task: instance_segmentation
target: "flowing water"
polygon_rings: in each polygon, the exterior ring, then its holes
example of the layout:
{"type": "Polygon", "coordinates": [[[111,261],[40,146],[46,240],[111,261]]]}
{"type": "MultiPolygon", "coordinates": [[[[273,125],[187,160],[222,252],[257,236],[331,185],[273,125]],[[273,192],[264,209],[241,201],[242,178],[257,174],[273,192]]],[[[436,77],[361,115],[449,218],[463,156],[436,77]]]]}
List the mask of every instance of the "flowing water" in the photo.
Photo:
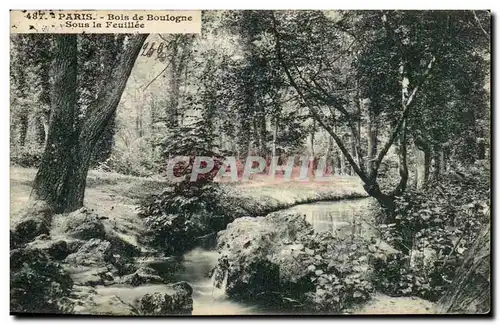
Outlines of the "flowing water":
{"type": "MultiPolygon", "coordinates": [[[[220,314],[231,315],[260,314],[270,313],[270,310],[261,306],[233,301],[225,295],[224,289],[215,288],[213,281],[209,276],[211,270],[217,263],[219,255],[216,251],[201,248],[197,248],[184,255],[180,266],[174,274],[173,281],[187,281],[193,288],[193,315],[216,315],[220,314]]],[[[367,227],[363,225],[363,213],[366,209],[371,199],[365,199],[348,200],[329,202],[321,202],[310,204],[299,205],[283,211],[294,212],[305,215],[306,220],[311,223],[316,232],[327,231],[339,231],[345,234],[368,232],[367,227]]]]}
{"type": "Polygon", "coordinates": [[[216,288],[213,284],[213,278],[209,277],[210,271],[214,268],[218,261],[219,255],[216,251],[212,251],[200,248],[197,248],[184,255],[182,267],[174,276],[174,281],[187,281],[193,288],[193,315],[235,315],[254,314],[258,312],[257,308],[249,304],[245,304],[233,301],[227,298],[225,294],[224,285],[220,288],[216,288]]]}
{"type": "MultiPolygon", "coordinates": [[[[181,269],[175,273],[174,279],[178,281],[185,281],[191,284],[194,290],[193,295],[194,304],[193,315],[233,314],[234,315],[267,313],[260,307],[252,304],[236,302],[226,297],[224,290],[213,287],[213,279],[208,277],[209,272],[217,263],[219,255],[214,251],[198,248],[184,255],[181,269]]],[[[363,199],[347,200],[332,202],[322,202],[299,205],[285,210],[305,215],[306,220],[311,223],[316,232],[327,231],[338,231],[345,234],[370,232],[364,221],[365,212],[371,199],[363,199]]]]}
{"type": "Polygon", "coordinates": [[[371,199],[369,198],[363,198],[359,199],[355,199],[332,202],[318,202],[310,204],[297,205],[285,211],[294,212],[305,216],[305,220],[312,225],[315,232],[319,232],[328,231],[340,233],[341,235],[358,234],[356,235],[370,236],[374,235],[373,230],[367,217],[367,212],[371,199]]]}

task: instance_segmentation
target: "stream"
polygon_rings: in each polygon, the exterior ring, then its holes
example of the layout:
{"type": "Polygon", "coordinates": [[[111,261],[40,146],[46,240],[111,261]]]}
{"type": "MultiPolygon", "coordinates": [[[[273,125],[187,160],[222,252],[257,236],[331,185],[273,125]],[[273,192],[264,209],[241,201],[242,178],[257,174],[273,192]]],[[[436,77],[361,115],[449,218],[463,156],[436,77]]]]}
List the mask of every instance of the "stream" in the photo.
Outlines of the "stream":
{"type": "MultiPolygon", "coordinates": [[[[187,281],[193,288],[193,315],[236,315],[277,313],[261,306],[249,303],[236,302],[226,297],[223,289],[213,287],[213,280],[206,276],[217,263],[219,255],[216,251],[197,248],[184,255],[181,269],[174,276],[174,281],[187,281]]],[[[365,226],[361,219],[365,212],[371,199],[367,198],[336,201],[329,201],[298,205],[282,211],[289,211],[305,215],[307,221],[311,223],[316,232],[327,231],[337,231],[344,235],[352,233],[371,235],[370,227],[365,226]]]]}
{"type": "MultiPolygon", "coordinates": [[[[210,271],[216,266],[219,256],[217,251],[199,247],[183,255],[179,262],[169,259],[147,263],[152,267],[167,274],[173,274],[169,282],[187,281],[193,288],[193,315],[224,315],[277,314],[281,312],[271,309],[273,306],[265,307],[246,302],[240,302],[232,300],[225,295],[225,290],[217,288],[213,285],[213,279],[209,278],[210,271]],[[173,270],[172,265],[176,265],[173,270]]],[[[310,222],[316,232],[327,231],[335,231],[344,235],[366,233],[371,236],[370,227],[363,223],[362,219],[366,214],[365,212],[371,199],[367,198],[336,201],[329,201],[298,205],[281,211],[295,212],[305,216],[306,221],[310,222]]],[[[97,290],[103,295],[115,294],[127,303],[134,304],[134,300],[147,293],[158,292],[171,293],[171,287],[159,284],[149,284],[136,287],[102,287],[97,290]]]]}

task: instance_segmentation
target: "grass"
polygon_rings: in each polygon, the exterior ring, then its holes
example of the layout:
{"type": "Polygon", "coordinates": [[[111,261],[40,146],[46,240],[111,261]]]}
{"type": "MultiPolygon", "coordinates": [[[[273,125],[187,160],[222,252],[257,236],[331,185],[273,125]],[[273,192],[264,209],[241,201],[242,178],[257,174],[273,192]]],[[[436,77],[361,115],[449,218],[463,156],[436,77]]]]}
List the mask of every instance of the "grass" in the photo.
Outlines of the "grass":
{"type": "Polygon", "coordinates": [[[345,176],[338,176],[327,182],[299,181],[295,181],[275,183],[257,182],[240,183],[236,185],[223,185],[226,189],[229,199],[233,204],[239,206],[243,214],[262,215],[297,205],[322,201],[333,201],[346,199],[366,197],[367,195],[363,188],[362,184],[357,177],[345,176]]]}
{"type": "MultiPolygon", "coordinates": [[[[227,207],[237,217],[248,215],[262,215],[296,205],[320,201],[339,200],[349,198],[357,198],[366,196],[361,183],[357,177],[341,176],[326,182],[300,181],[281,182],[277,181],[268,181],[263,177],[257,177],[248,182],[230,183],[221,184],[226,193],[227,207]]],[[[159,177],[138,177],[92,170],[88,174],[84,205],[99,215],[107,217],[106,223],[110,225],[117,233],[130,238],[130,242],[136,243],[143,230],[143,224],[137,213],[136,209],[141,200],[153,194],[157,194],[169,186],[169,182],[159,177]]],[[[30,195],[32,184],[36,174],[36,168],[11,167],[10,191],[11,195],[11,223],[15,220],[16,214],[28,200],[30,195]]]]}
{"type": "MultiPolygon", "coordinates": [[[[232,183],[225,183],[221,184],[228,194],[230,200],[234,200],[236,204],[246,211],[252,211],[261,213],[270,212],[295,205],[320,201],[365,197],[366,195],[359,178],[349,176],[338,176],[327,182],[302,181],[276,182],[267,181],[263,177],[246,182],[232,183]]],[[[141,177],[91,170],[88,175],[85,202],[86,207],[94,205],[104,205],[103,209],[97,208],[96,212],[106,212],[115,208],[122,203],[129,205],[136,205],[143,199],[150,195],[159,193],[169,185],[168,181],[160,177],[141,177]],[[115,204],[105,201],[115,201],[115,204]]],[[[32,184],[36,174],[36,168],[11,167],[11,215],[18,211],[28,199],[31,191],[32,184]]]]}
{"type": "MultiPolygon", "coordinates": [[[[160,192],[169,184],[167,182],[158,178],[144,178],[92,170],[88,174],[84,205],[90,210],[101,216],[109,218],[104,222],[106,227],[110,227],[115,233],[133,244],[137,244],[137,238],[142,235],[143,229],[142,220],[138,217],[136,208],[140,200],[152,194],[160,192]]],[[[36,169],[32,168],[11,167],[10,174],[10,192],[11,224],[16,221],[17,213],[29,199],[33,181],[36,175],[36,169]]],[[[56,216],[55,221],[59,218],[56,216]]]]}

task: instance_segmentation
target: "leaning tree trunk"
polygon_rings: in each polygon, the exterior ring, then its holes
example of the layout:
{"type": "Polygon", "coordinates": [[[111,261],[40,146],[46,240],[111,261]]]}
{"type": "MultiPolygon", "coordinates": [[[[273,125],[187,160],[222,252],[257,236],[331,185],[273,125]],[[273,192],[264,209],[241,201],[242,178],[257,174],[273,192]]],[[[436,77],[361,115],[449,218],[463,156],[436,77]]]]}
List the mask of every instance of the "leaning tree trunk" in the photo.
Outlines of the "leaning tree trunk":
{"type": "Polygon", "coordinates": [[[489,224],[480,234],[473,244],[466,253],[464,261],[462,265],[458,270],[450,288],[438,302],[438,312],[443,313],[455,313],[480,314],[489,313],[491,306],[491,288],[490,263],[491,263],[490,250],[491,228],[489,224]]]}
{"type": "Polygon", "coordinates": [[[87,116],[83,123],[77,123],[78,116],[76,99],[77,95],[77,35],[60,35],[56,37],[55,46],[55,59],[52,73],[54,82],[51,104],[51,115],[46,148],[34,182],[31,198],[46,201],[56,213],[69,212],[77,209],[83,205],[85,185],[92,153],[98,141],[111,120],[116,110],[127,81],[147,34],[132,36],[123,50],[121,56],[96,100],[88,109],[87,116]]]}

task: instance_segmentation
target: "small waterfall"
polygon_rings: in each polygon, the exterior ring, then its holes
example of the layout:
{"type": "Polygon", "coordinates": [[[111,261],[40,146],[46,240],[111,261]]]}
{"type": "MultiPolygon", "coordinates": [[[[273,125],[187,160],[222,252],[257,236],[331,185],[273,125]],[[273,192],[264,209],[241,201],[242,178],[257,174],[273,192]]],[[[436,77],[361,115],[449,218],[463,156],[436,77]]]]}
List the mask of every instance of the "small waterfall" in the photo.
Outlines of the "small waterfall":
{"type": "Polygon", "coordinates": [[[305,220],[311,224],[315,232],[320,232],[329,231],[336,232],[342,235],[354,234],[358,234],[362,231],[358,224],[362,221],[362,217],[368,202],[365,198],[358,200],[347,200],[331,203],[333,202],[321,202],[310,204],[299,205],[291,208],[288,211],[299,213],[305,216],[305,220]]]}
{"type": "Polygon", "coordinates": [[[215,280],[216,275],[216,272],[215,271],[211,278],[212,290],[212,297],[217,300],[226,298],[226,292],[228,277],[228,272],[225,272],[223,280],[219,288],[215,285],[216,279],[215,280]]]}
{"type": "Polygon", "coordinates": [[[217,264],[219,256],[217,252],[196,248],[190,252],[186,253],[182,262],[183,266],[175,277],[178,281],[187,281],[193,287],[193,315],[237,315],[250,314],[255,312],[254,308],[252,305],[235,302],[228,298],[226,294],[226,290],[228,279],[228,273],[225,272],[220,288],[215,287],[215,280],[216,272],[209,276],[210,272],[217,264]]]}
{"type": "MultiPolygon", "coordinates": [[[[215,286],[217,272],[210,273],[219,262],[219,255],[216,251],[198,247],[187,253],[183,256],[182,265],[174,276],[174,281],[187,281],[193,288],[193,315],[239,315],[258,314],[267,311],[256,304],[233,301],[226,293],[228,281],[228,272],[225,272],[219,288],[215,286]]],[[[306,216],[306,221],[310,222],[316,232],[338,230],[348,233],[354,230],[353,224],[358,215],[362,215],[368,200],[348,200],[336,202],[322,202],[297,206],[289,210],[306,216]]]]}

